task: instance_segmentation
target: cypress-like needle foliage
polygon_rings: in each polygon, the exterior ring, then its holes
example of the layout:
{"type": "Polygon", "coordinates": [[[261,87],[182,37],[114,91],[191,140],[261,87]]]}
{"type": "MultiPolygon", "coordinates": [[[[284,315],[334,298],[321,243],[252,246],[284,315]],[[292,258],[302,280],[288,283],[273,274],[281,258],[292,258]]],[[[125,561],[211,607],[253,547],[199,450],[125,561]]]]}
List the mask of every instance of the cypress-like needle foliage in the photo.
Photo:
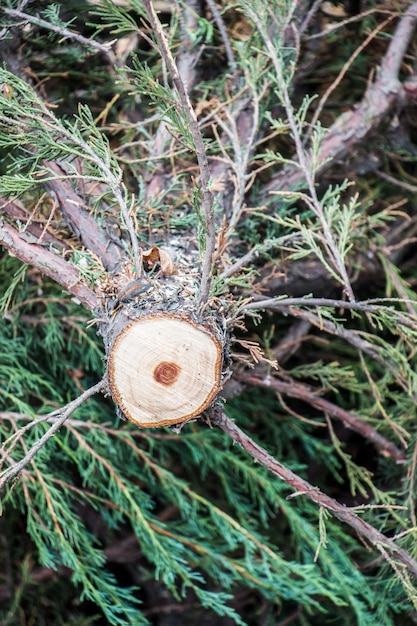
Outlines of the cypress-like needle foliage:
{"type": "Polygon", "coordinates": [[[0,242],[0,446],[0,621],[2,625],[169,624],[264,624],[388,626],[414,624],[417,609],[415,485],[416,479],[416,351],[415,188],[416,137],[408,77],[417,60],[417,46],[412,40],[417,8],[391,7],[388,17],[375,3],[361,15],[333,15],[331,8],[280,0],[224,2],[93,1],[28,3],[11,0],[0,8],[0,242]],[[228,339],[223,390],[213,410],[176,432],[167,428],[144,430],[122,420],[110,396],[93,394],[106,369],[100,317],[115,313],[104,304],[118,295],[120,274],[129,283],[140,269],[149,282],[163,280],[163,260],[142,254],[153,245],[196,278],[189,290],[189,300],[215,312],[228,339]],[[232,422],[264,448],[263,458],[232,440],[232,422]],[[288,475],[273,468],[267,453],[310,485],[302,491],[288,475]],[[378,80],[392,78],[392,101],[386,104],[378,80]]]}

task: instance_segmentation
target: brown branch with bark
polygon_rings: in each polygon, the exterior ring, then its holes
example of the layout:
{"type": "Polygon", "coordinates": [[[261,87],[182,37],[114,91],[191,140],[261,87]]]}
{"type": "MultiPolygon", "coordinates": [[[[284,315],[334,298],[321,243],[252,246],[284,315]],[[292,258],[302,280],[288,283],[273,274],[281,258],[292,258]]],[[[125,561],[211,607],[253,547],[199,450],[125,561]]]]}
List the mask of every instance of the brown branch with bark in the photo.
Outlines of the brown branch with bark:
{"type": "Polygon", "coordinates": [[[319,506],[327,510],[338,519],[349,526],[361,537],[369,541],[371,545],[382,553],[387,553],[404,567],[413,578],[417,578],[417,562],[411,557],[409,553],[400,547],[391,539],[363,520],[347,507],[328,496],[286,467],[277,460],[245,433],[223,412],[219,411],[215,416],[210,419],[211,423],[219,427],[238,444],[255,460],[294,489],[295,493],[291,497],[305,496],[319,506]]]}
{"type": "Polygon", "coordinates": [[[385,456],[391,457],[395,459],[397,463],[404,463],[406,460],[406,454],[394,444],[381,435],[371,426],[358,416],[323,398],[306,385],[294,382],[284,382],[271,375],[261,377],[248,373],[236,374],[236,380],[246,384],[269,389],[291,398],[298,399],[319,410],[324,414],[328,414],[339,420],[348,428],[358,433],[374,445],[379,452],[385,456]]]}
{"type": "Polygon", "coordinates": [[[52,195],[58,200],[60,211],[74,235],[85,247],[99,257],[106,271],[112,272],[118,267],[124,254],[123,245],[117,232],[112,229],[109,218],[103,219],[104,227],[108,224],[108,229],[100,227],[97,220],[93,215],[82,196],[75,191],[62,166],[57,163],[48,162],[44,164],[55,177],[48,181],[45,185],[52,195]]]}
{"type": "MultiPolygon", "coordinates": [[[[399,79],[399,71],[405,55],[416,28],[417,22],[417,2],[414,2],[401,17],[378,71],[376,80],[367,89],[360,103],[355,109],[340,115],[336,121],[329,129],[322,141],[319,154],[317,158],[319,165],[315,176],[322,176],[327,170],[338,162],[352,154],[376,129],[383,119],[391,113],[397,103],[401,102],[403,94],[403,86],[399,79]]],[[[298,189],[304,186],[304,173],[294,166],[284,168],[264,186],[264,199],[275,191],[298,189]]]]}
{"type": "Polygon", "coordinates": [[[46,275],[65,288],[67,292],[73,295],[88,309],[93,312],[98,313],[101,307],[101,303],[94,290],[87,287],[78,269],[65,260],[62,256],[50,251],[46,246],[39,243],[37,238],[29,233],[26,233],[26,237],[19,234],[17,230],[8,223],[0,221],[0,244],[6,248],[12,256],[16,256],[25,263],[35,268],[42,273],[46,275]]]}

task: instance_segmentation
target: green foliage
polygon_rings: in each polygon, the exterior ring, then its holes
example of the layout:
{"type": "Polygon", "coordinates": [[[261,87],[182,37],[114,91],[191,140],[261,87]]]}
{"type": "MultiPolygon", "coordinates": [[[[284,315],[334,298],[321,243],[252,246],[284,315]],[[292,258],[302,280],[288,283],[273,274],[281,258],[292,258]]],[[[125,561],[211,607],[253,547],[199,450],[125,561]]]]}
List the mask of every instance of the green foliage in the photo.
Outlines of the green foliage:
{"type": "MultiPolygon", "coordinates": [[[[395,197],[383,201],[360,180],[348,180],[345,171],[321,183],[321,148],[327,132],[321,122],[310,124],[317,101],[313,76],[307,73],[312,51],[289,45],[288,26],[293,17],[294,2],[241,0],[222,4],[237,72],[227,67],[212,16],[197,15],[182,1],[164,17],[164,32],[178,63],[190,54],[187,79],[211,164],[223,164],[222,174],[211,179],[218,246],[211,296],[232,335],[232,357],[237,374],[256,364],[255,374],[305,386],[355,417],[407,453],[403,465],[372,450],[337,419],[294,395],[247,388],[223,404],[225,412],[287,467],[337,499],[416,556],[414,498],[416,475],[416,366],[415,266],[408,265],[409,283],[394,260],[385,258],[384,233],[400,216],[395,197]],[[380,254],[385,280],[364,285],[366,303],[356,309],[336,303],[309,304],[306,290],[302,304],[285,308],[286,282],[275,292],[283,313],[245,312],[245,302],[269,289],[269,279],[291,277],[292,268],[302,276],[318,265],[332,296],[344,297],[360,265],[380,254]],[[285,353],[277,373],[270,367],[278,343],[298,344],[290,319],[303,320],[310,324],[294,353],[285,353]],[[270,361],[242,356],[235,347],[246,340],[258,340],[270,361]],[[263,191],[278,172],[299,173],[287,187],[277,178],[276,190],[263,191]]],[[[240,624],[279,624],[362,626],[406,624],[416,597],[415,586],[394,560],[388,567],[336,518],[256,463],[221,431],[198,422],[187,424],[179,436],[169,430],[143,431],[120,421],[109,398],[95,397],[79,407],[2,494],[0,559],[8,571],[0,574],[0,587],[10,594],[0,607],[0,622],[10,626],[32,621],[41,624],[151,624],[156,605],[176,607],[186,624],[206,620],[240,624]],[[61,606],[50,604],[49,597],[62,598],[61,606]]],[[[25,59],[35,56],[34,66],[46,86],[29,81],[6,64],[0,68],[0,197],[22,200],[28,223],[4,215],[22,233],[33,218],[52,226],[54,235],[69,233],[59,214],[50,216],[42,206],[42,192],[49,181],[68,180],[100,224],[108,217],[114,218],[127,251],[136,237],[142,244],[179,244],[181,269],[194,245],[204,255],[207,227],[195,156],[196,147],[184,107],[146,23],[146,10],[139,0],[118,4],[107,0],[93,5],[48,4],[38,15],[55,27],[84,34],[83,41],[32,24],[34,37],[23,35],[25,59]],[[88,43],[114,40],[110,58],[90,62],[88,43]],[[82,94],[73,85],[80,80],[86,65],[82,94]],[[50,162],[60,163],[62,175],[51,169],[50,162]],[[63,67],[53,72],[57,52],[63,67]]],[[[57,420],[61,408],[103,377],[103,347],[86,312],[48,279],[6,254],[0,258],[0,416],[0,471],[21,460],[57,420]]],[[[81,281],[93,288],[113,281],[93,252],[72,239],[64,257],[79,269],[81,281]]],[[[333,82],[357,44],[329,38],[342,53],[323,60],[333,82]]],[[[368,74],[358,60],[360,77],[368,74]]]]}
{"type": "MultiPolygon", "coordinates": [[[[235,449],[219,431],[190,426],[178,437],[142,433],[130,426],[115,428],[111,407],[102,402],[91,401],[79,409],[57,436],[39,451],[30,467],[21,475],[20,484],[4,494],[4,515],[11,514],[12,509],[25,511],[27,530],[37,551],[40,565],[46,568],[68,567],[72,572],[72,583],[82,590],[82,599],[95,602],[109,623],[148,623],[137,605],[135,588],[121,585],[106,565],[105,546],[127,532],[136,535],[141,551],[141,568],[150,571],[179,598],[192,590],[205,608],[224,616],[229,614],[238,623],[244,623],[229,605],[233,590],[242,586],[258,590],[268,601],[282,606],[292,602],[303,605],[311,615],[336,606],[353,612],[360,626],[373,624],[373,608],[378,602],[372,582],[358,572],[348,552],[357,550],[356,542],[330,518],[323,518],[312,503],[287,500],[289,488],[261,467],[248,462],[243,452],[235,449]],[[100,540],[91,532],[82,514],[87,508],[103,519],[107,532],[100,540]],[[176,514],[169,523],[160,521],[158,511],[168,509],[175,502],[176,514]],[[317,564],[312,561],[320,545],[317,564]],[[179,477],[186,470],[187,479],[179,477]]],[[[56,326],[57,332],[44,342],[36,327],[19,325],[19,332],[27,342],[27,351],[17,350],[16,325],[5,319],[2,332],[18,366],[12,371],[4,362],[2,369],[17,389],[16,398],[0,396],[4,410],[27,411],[32,389],[59,404],[65,402],[67,386],[74,395],[76,391],[62,365],[62,338],[68,334],[67,326],[73,305],[67,303],[60,321],[57,306],[50,306],[49,324],[56,326]],[[29,356],[35,352],[38,358],[36,364],[29,356]]],[[[266,428],[270,441],[280,442],[279,447],[290,452],[286,463],[298,463],[294,437],[300,442],[300,432],[275,415],[275,403],[271,397],[268,404],[263,397],[262,408],[265,418],[259,423],[259,437],[266,428]]],[[[44,422],[34,425],[25,433],[24,441],[16,438],[16,425],[30,423],[30,415],[9,415],[3,412],[1,426],[6,451],[23,445],[22,452],[36,442],[48,426],[44,422]]],[[[95,354],[97,348],[80,329],[77,340],[72,339],[66,358],[84,363],[86,377],[100,374],[100,363],[95,354]]],[[[319,452],[307,429],[305,436],[304,468],[319,455],[331,469],[336,451],[330,444],[319,452]]],[[[244,415],[248,426],[256,417],[258,403],[253,395],[230,404],[227,410],[233,416],[244,415]]],[[[34,305],[22,304],[22,320],[34,305]]],[[[390,624],[388,613],[380,623],[390,624]]],[[[302,473],[303,467],[294,465],[294,469],[302,473]]]]}
{"type": "Polygon", "coordinates": [[[141,63],[136,56],[132,56],[132,62],[133,68],[129,71],[132,77],[131,84],[131,88],[137,93],[144,96],[150,100],[150,106],[158,106],[158,120],[166,121],[169,125],[171,132],[178,134],[182,142],[188,150],[194,150],[195,148],[193,140],[184,110],[180,105],[177,98],[170,87],[162,85],[154,75],[154,71],[145,63],[141,63]]]}
{"type": "MultiPolygon", "coordinates": [[[[19,195],[48,178],[48,171],[43,162],[66,158],[81,158],[86,168],[85,179],[99,181],[107,180],[108,175],[117,182],[122,177],[110,148],[107,138],[94,124],[93,117],[88,107],[80,105],[78,114],[72,123],[63,122],[54,116],[32,88],[28,84],[5,69],[0,69],[0,81],[8,87],[9,91],[0,95],[1,114],[0,119],[0,146],[9,149],[20,149],[25,156],[20,155],[16,166],[16,156],[7,168],[12,174],[2,176],[1,181],[0,193],[4,195],[19,195]]],[[[68,172],[69,177],[79,175],[74,168],[68,172]]]]}
{"type": "Polygon", "coordinates": [[[110,0],[105,0],[91,10],[91,16],[97,16],[99,20],[95,19],[90,25],[99,33],[104,30],[109,30],[112,35],[117,35],[135,32],[140,32],[140,27],[137,18],[146,16],[142,4],[141,0],[132,0],[129,4],[128,9],[123,6],[116,5],[110,0]]]}

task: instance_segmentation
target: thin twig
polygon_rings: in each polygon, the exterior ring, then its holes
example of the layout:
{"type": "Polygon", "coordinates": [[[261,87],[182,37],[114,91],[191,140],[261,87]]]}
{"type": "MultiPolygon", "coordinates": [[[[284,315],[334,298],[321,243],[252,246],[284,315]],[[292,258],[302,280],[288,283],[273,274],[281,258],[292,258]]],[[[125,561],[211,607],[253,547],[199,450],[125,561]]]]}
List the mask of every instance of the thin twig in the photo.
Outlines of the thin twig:
{"type": "Polygon", "coordinates": [[[415,481],[416,477],[417,459],[417,442],[416,440],[414,447],[411,466],[407,477],[409,482],[408,493],[408,499],[412,523],[414,527],[417,525],[417,520],[415,506],[416,505],[415,488],[416,483],[415,481]]]}
{"type": "Polygon", "coordinates": [[[360,536],[365,538],[378,550],[385,549],[390,556],[403,565],[412,576],[417,578],[417,563],[408,552],[399,547],[394,541],[355,514],[347,507],[328,496],[299,476],[282,464],[246,434],[229,418],[222,412],[220,412],[210,420],[217,425],[247,452],[256,461],[293,488],[295,492],[291,497],[304,495],[316,504],[332,513],[336,518],[352,527],[360,536]]]}
{"type": "MultiPolygon", "coordinates": [[[[242,311],[271,309],[272,310],[281,310],[291,306],[325,307],[355,310],[370,313],[376,313],[380,310],[382,305],[389,302],[400,304],[416,302],[412,300],[405,300],[401,298],[378,298],[361,301],[350,302],[342,300],[327,298],[305,297],[281,297],[259,300],[245,304],[242,311]]],[[[394,309],[383,306],[390,311],[394,311],[394,309]]]]}
{"type": "MultiPolygon", "coordinates": [[[[62,409],[62,413],[60,417],[56,419],[50,429],[37,441],[23,458],[1,474],[0,479],[0,489],[9,481],[18,475],[32,460],[36,454],[59,429],[64,424],[68,417],[88,399],[105,388],[106,383],[103,378],[101,381],[86,391],[77,398],[68,404],[62,409]]],[[[57,415],[55,410],[52,415],[57,415]]]]}
{"type": "Polygon", "coordinates": [[[311,22],[313,22],[323,0],[315,0],[306,15],[304,19],[300,25],[298,30],[300,36],[304,34],[311,22]]]}
{"type": "Polygon", "coordinates": [[[226,55],[231,70],[234,76],[236,74],[238,69],[235,56],[233,50],[227,31],[225,24],[221,15],[214,1],[215,0],[206,0],[208,7],[209,7],[224,44],[225,48],[226,55]]]}
{"type": "MultiPolygon", "coordinates": [[[[374,14],[381,15],[391,15],[393,12],[389,10],[383,10],[379,8],[373,8],[342,20],[332,23],[328,22],[325,28],[320,29],[319,32],[315,32],[305,37],[306,41],[321,39],[329,36],[329,34],[339,30],[343,31],[347,25],[360,21],[362,21],[367,17],[374,14]]],[[[318,0],[318,4],[321,5],[324,0],[318,0]]]]}
{"type": "Polygon", "coordinates": [[[385,173],[385,172],[379,170],[375,170],[375,174],[379,177],[409,192],[416,194],[417,192],[417,186],[398,179],[385,173]]]}
{"type": "MultiPolygon", "coordinates": [[[[8,420],[15,424],[18,419],[31,419],[25,426],[20,427],[10,436],[3,442],[0,451],[4,459],[11,457],[11,453],[27,431],[41,423],[48,422],[57,414],[59,419],[60,410],[55,412],[40,416],[32,420],[29,416],[28,416],[14,412],[4,412],[0,413],[0,420],[8,420]]],[[[0,470],[2,465],[0,464],[0,470]]]]}
{"type": "Polygon", "coordinates": [[[111,63],[114,63],[115,59],[111,49],[112,42],[102,44],[94,40],[90,40],[83,36],[66,28],[55,25],[51,22],[18,10],[12,9],[5,7],[0,7],[0,10],[10,17],[20,19],[52,31],[68,39],[71,39],[87,47],[104,54],[108,58],[111,63]]]}
{"type": "Polygon", "coordinates": [[[212,275],[212,264],[216,238],[213,205],[213,196],[210,190],[210,171],[207,154],[195,112],[192,106],[190,98],[185,84],[181,77],[170,49],[160,21],[150,0],[142,0],[150,23],[158,42],[159,48],[177,91],[182,106],[187,118],[195,147],[200,174],[200,187],[202,199],[201,206],[205,219],[206,234],[205,241],[205,252],[202,263],[202,272],[199,298],[200,304],[204,304],[208,299],[212,275]]]}
{"type": "Polygon", "coordinates": [[[259,251],[257,247],[253,247],[249,252],[239,259],[236,260],[232,265],[227,268],[220,274],[219,278],[226,279],[232,276],[243,267],[247,265],[255,258],[259,255],[259,251]]]}
{"type": "MultiPolygon", "coordinates": [[[[298,609],[282,620],[276,623],[276,626],[288,626],[294,622],[299,620],[303,613],[303,611],[301,607],[298,608],[298,609]]],[[[320,0],[321,4],[322,0],[320,0]]]]}
{"type": "MultiPolygon", "coordinates": [[[[17,10],[22,11],[23,11],[30,0],[21,0],[17,7],[17,10]]],[[[0,40],[3,39],[11,27],[12,26],[6,26],[0,30],[0,40]]]]}
{"type": "Polygon", "coordinates": [[[307,133],[305,139],[309,138],[313,129],[316,125],[319,119],[324,106],[331,94],[336,89],[343,79],[348,70],[352,65],[357,57],[361,54],[364,49],[387,24],[396,16],[390,15],[387,19],[376,27],[368,36],[362,44],[358,46],[343,66],[337,77],[326,90],[320,99],[320,100],[310,123],[310,129],[307,133]]]}

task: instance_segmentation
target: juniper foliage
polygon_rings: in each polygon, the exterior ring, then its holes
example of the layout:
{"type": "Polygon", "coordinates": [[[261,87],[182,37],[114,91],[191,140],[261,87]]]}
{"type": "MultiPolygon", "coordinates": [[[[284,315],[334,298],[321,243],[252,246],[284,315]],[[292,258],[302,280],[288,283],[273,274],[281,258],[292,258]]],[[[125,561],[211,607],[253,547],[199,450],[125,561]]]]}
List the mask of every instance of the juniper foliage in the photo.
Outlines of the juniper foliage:
{"type": "MultiPolygon", "coordinates": [[[[323,148],[342,101],[354,106],[371,66],[381,59],[379,38],[361,59],[352,60],[349,46],[360,29],[394,37],[376,9],[354,20],[319,29],[331,52],[315,44],[318,25],[299,2],[156,2],[164,32],[194,104],[211,168],[218,242],[210,290],[233,332],[232,356],[238,389],[223,405],[227,415],[290,469],[342,502],[417,558],[415,537],[416,425],[416,359],[415,266],[413,249],[415,214],[411,201],[416,149],[412,139],[400,145],[381,131],[375,151],[383,176],[370,167],[361,179],[361,150],[348,168],[323,174],[330,161],[323,148]],[[342,410],[356,417],[367,429],[394,443],[401,452],[401,462],[345,427],[338,416],[342,410]],[[259,387],[244,379],[252,371],[255,377],[276,376],[300,391],[298,396],[259,387]],[[320,62],[336,93],[318,121],[314,119],[318,99],[324,107],[320,62]],[[275,301],[269,306],[247,306],[252,296],[267,292],[275,301]],[[301,395],[304,388],[329,401],[325,411],[301,395]],[[390,173],[389,158],[400,171],[401,197],[390,173]],[[345,63],[349,66],[350,96],[341,77],[345,63]],[[289,307],[287,296],[303,296],[303,302],[289,307]],[[353,293],[371,301],[355,308],[353,293]],[[296,277],[305,274],[312,281],[309,289],[296,277]],[[310,296],[328,298],[317,305],[310,296]]],[[[382,547],[379,556],[336,518],[256,463],[220,430],[202,422],[189,423],[178,436],[168,429],[143,431],[119,419],[110,398],[95,396],[80,406],[13,481],[2,487],[0,610],[1,624],[161,624],[170,610],[179,623],[272,624],[386,626],[413,623],[417,604],[414,580],[382,547]]],[[[135,263],[134,237],[147,246],[197,241],[204,256],[207,225],[201,206],[195,143],[185,108],[147,21],[150,16],[141,0],[34,4],[10,0],[0,9],[3,65],[0,69],[0,197],[20,201],[24,217],[13,219],[6,211],[2,219],[24,234],[32,220],[68,245],[65,251],[45,244],[74,265],[91,288],[105,280],[106,270],[97,255],[77,241],[62,218],[47,185],[64,179],[84,198],[86,208],[100,224],[112,219],[131,261],[135,263]]],[[[1,258],[0,407],[1,470],[20,461],[48,430],[63,407],[103,377],[103,348],[90,313],[53,281],[4,250],[1,258]]],[[[408,54],[415,65],[417,51],[413,43],[408,54]]]]}

